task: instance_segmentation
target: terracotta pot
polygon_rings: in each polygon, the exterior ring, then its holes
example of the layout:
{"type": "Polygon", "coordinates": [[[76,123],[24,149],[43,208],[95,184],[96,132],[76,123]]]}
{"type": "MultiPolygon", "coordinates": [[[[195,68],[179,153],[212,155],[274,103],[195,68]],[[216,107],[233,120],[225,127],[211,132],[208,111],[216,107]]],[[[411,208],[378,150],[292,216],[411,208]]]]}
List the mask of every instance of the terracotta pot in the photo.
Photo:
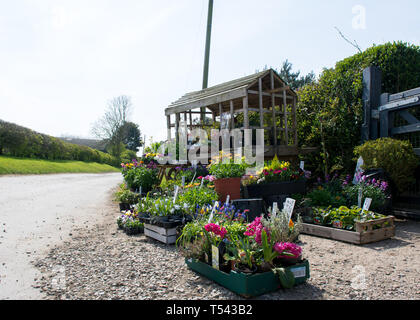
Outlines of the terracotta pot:
{"type": "Polygon", "coordinates": [[[215,189],[219,196],[219,199],[221,202],[225,202],[228,194],[230,196],[230,200],[234,200],[239,199],[241,198],[240,193],[240,188],[241,178],[227,178],[225,179],[218,179],[214,181],[215,189]]]}

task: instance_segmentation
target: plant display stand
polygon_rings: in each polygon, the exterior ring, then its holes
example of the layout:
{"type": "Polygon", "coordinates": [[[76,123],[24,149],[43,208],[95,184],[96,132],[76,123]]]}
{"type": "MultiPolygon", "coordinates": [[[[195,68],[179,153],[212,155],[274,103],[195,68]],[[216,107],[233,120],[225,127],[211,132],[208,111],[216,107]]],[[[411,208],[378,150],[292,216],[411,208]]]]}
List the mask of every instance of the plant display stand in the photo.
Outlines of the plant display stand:
{"type": "Polygon", "coordinates": [[[175,244],[177,237],[177,229],[176,227],[172,228],[166,228],[154,225],[148,224],[144,224],[144,234],[148,237],[152,238],[168,245],[171,244],[175,244]]]}
{"type": "MultiPolygon", "coordinates": [[[[237,294],[247,298],[254,297],[276,291],[282,287],[277,276],[272,272],[260,273],[249,275],[232,271],[229,274],[216,269],[209,265],[200,261],[186,258],[185,260],[188,267],[192,270],[200,274],[224,287],[237,294]]],[[[301,284],[310,278],[309,263],[306,259],[302,263],[287,268],[295,275],[295,285],[301,284]]]]}
{"type": "Polygon", "coordinates": [[[351,243],[356,244],[366,244],[381,241],[395,236],[394,216],[390,216],[389,217],[381,219],[363,222],[356,222],[355,227],[356,231],[351,231],[330,227],[313,224],[303,223],[303,229],[301,233],[351,243]]]}

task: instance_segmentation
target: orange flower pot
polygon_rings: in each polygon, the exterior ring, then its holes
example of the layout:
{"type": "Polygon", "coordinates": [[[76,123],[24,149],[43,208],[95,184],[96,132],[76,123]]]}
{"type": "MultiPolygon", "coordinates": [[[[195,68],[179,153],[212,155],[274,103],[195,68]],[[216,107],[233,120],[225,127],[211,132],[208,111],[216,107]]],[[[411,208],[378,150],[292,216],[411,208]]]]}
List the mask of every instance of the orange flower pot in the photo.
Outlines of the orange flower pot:
{"type": "Polygon", "coordinates": [[[240,177],[238,178],[234,178],[218,179],[214,181],[215,189],[219,197],[219,201],[224,202],[225,202],[228,195],[230,196],[230,200],[236,200],[241,198],[240,193],[240,189],[241,179],[240,177]]]}

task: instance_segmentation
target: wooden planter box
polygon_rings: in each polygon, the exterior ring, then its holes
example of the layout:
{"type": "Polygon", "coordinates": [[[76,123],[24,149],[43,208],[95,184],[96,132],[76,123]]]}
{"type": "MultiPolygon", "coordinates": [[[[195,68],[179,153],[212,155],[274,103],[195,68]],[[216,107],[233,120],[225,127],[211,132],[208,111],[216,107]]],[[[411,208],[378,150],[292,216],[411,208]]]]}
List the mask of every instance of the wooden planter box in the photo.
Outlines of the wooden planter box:
{"type": "MultiPolygon", "coordinates": [[[[185,260],[188,267],[192,270],[200,274],[239,295],[243,296],[247,298],[254,297],[276,291],[282,287],[277,276],[272,272],[259,273],[251,275],[242,274],[232,270],[229,274],[216,269],[205,263],[192,259],[185,258],[185,260]]],[[[305,259],[302,263],[287,268],[295,275],[295,286],[303,283],[310,277],[309,262],[305,259]]]]}
{"type": "Polygon", "coordinates": [[[394,216],[390,216],[382,219],[363,222],[356,222],[355,227],[356,231],[352,231],[313,224],[303,223],[303,229],[301,233],[346,242],[356,244],[366,244],[381,241],[395,236],[394,216]],[[380,225],[377,230],[372,227],[380,225]]]}
{"type": "Polygon", "coordinates": [[[168,245],[171,244],[175,244],[177,237],[177,227],[171,228],[164,228],[159,226],[148,224],[144,224],[144,234],[148,237],[152,238],[168,245]]]}

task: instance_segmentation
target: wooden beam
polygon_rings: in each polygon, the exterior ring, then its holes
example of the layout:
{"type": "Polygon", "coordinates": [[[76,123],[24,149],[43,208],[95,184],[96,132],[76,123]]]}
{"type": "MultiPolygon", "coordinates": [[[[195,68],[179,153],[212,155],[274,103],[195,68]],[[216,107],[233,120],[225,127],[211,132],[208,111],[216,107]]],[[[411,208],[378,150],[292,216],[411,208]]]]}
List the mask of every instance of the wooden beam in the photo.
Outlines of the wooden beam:
{"type": "Polygon", "coordinates": [[[283,93],[283,105],[284,117],[285,141],[286,146],[288,146],[289,142],[288,131],[288,120],[287,113],[288,115],[287,109],[287,105],[286,90],[284,90],[283,93]]]}
{"type": "MultiPolygon", "coordinates": [[[[271,99],[272,103],[271,102],[272,108],[273,127],[274,142],[274,145],[277,146],[277,128],[276,117],[275,104],[275,100],[274,91],[271,95],[271,99]]],[[[271,70],[270,75],[271,88],[273,91],[274,87],[274,77],[273,70],[271,70]]]]}
{"type": "Polygon", "coordinates": [[[273,89],[269,90],[266,90],[265,92],[270,94],[275,93],[282,92],[284,90],[290,90],[290,86],[286,86],[281,88],[278,88],[274,89],[274,85],[273,86],[272,85],[273,89]]]}
{"type": "Polygon", "coordinates": [[[171,124],[170,115],[167,115],[167,139],[170,140],[171,140],[171,126],[172,128],[171,124]]]}
{"type": "Polygon", "coordinates": [[[188,111],[192,109],[205,107],[228,101],[245,97],[247,94],[246,90],[247,86],[243,86],[226,92],[200,98],[190,100],[184,103],[179,104],[165,109],[165,115],[171,114],[175,114],[181,112],[188,111]]]}
{"type": "MultiPolygon", "coordinates": [[[[254,90],[248,90],[248,93],[251,94],[255,95],[259,95],[259,92],[254,90]]],[[[272,94],[266,92],[262,92],[262,95],[267,97],[271,97],[272,94]]],[[[283,98],[283,94],[275,94],[273,95],[277,98],[283,98]]],[[[289,99],[293,99],[294,97],[295,96],[287,95],[286,94],[286,98],[289,99]]]]}
{"type": "Polygon", "coordinates": [[[230,130],[233,130],[235,126],[234,123],[234,107],[233,100],[230,100],[230,130]]]}
{"type": "Polygon", "coordinates": [[[193,124],[192,115],[192,111],[189,111],[189,118],[190,126],[190,130],[193,130],[193,124]]]}
{"type": "Polygon", "coordinates": [[[262,84],[262,78],[259,78],[258,84],[259,88],[259,104],[260,122],[260,127],[263,128],[264,126],[264,118],[263,107],[262,84]]]}
{"type": "Polygon", "coordinates": [[[249,123],[248,106],[248,96],[245,96],[243,99],[243,103],[244,123],[244,127],[245,129],[249,129],[249,123]]]}

